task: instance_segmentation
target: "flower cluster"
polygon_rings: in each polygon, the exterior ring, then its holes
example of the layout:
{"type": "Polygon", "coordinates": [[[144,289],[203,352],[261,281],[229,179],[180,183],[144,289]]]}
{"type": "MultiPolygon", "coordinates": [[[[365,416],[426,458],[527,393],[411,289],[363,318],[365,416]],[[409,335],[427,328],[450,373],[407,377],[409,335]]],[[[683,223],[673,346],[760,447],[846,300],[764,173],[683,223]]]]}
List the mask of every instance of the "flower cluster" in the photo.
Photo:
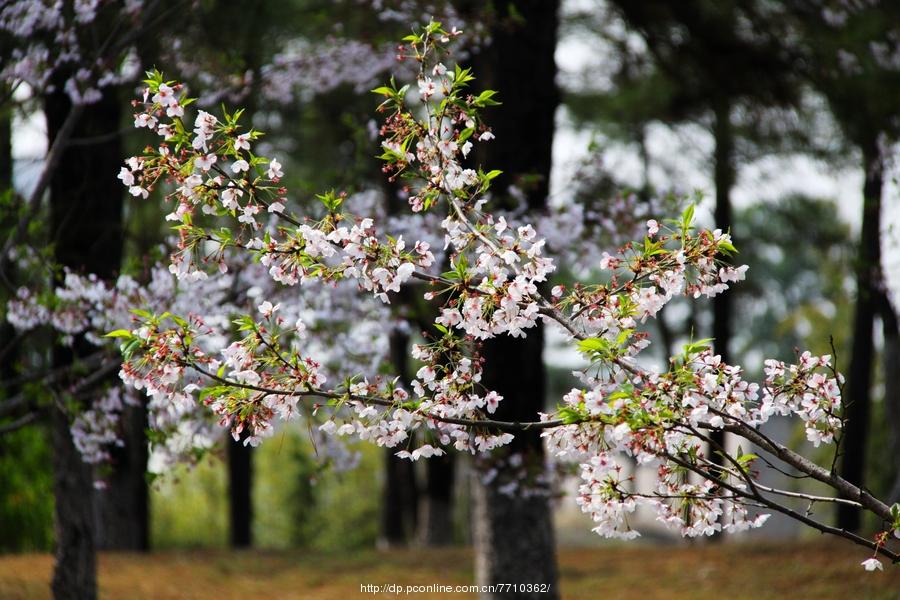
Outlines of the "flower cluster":
{"type": "Polygon", "coordinates": [[[763,402],[760,408],[759,420],[764,420],[773,414],[785,415],[794,413],[803,421],[807,438],[816,447],[823,443],[827,444],[832,442],[842,426],[841,414],[841,388],[843,384],[843,376],[834,373],[830,355],[814,357],[807,351],[800,356],[799,365],[785,365],[783,361],[769,360],[765,362],[766,383],[763,402]]]}
{"type": "Polygon", "coordinates": [[[637,194],[612,192],[618,187],[606,174],[607,170],[602,163],[602,151],[589,154],[571,178],[573,186],[560,191],[551,201],[546,215],[536,225],[540,237],[546,239],[549,252],[562,264],[582,277],[593,277],[604,252],[611,252],[646,234],[646,222],[655,216],[680,212],[684,208],[682,196],[670,193],[644,199],[637,194]]]}
{"type": "MultiPolygon", "coordinates": [[[[143,0],[126,0],[123,7],[115,6],[104,7],[100,0],[76,0],[69,10],[67,3],[24,0],[11,0],[0,5],[0,32],[14,39],[8,54],[0,59],[0,80],[13,85],[24,81],[35,91],[54,91],[54,74],[72,72],[63,82],[63,88],[74,104],[90,104],[100,100],[102,88],[133,79],[136,74],[127,69],[128,62],[122,60],[132,49],[114,36],[115,32],[104,31],[100,15],[105,9],[107,18],[131,23],[139,28],[144,7],[143,0]]],[[[119,36],[124,39],[126,27],[119,27],[119,36]]]]}
{"type": "MultiPolygon", "coordinates": [[[[302,214],[292,212],[279,163],[251,152],[259,133],[239,126],[240,112],[218,116],[198,110],[192,130],[184,124],[184,110],[192,101],[158,73],[150,73],[135,124],[160,132],[163,142],[126,162],[122,181],[142,197],[160,182],[168,184],[179,238],[170,269],[180,279],[203,281],[214,272],[226,273],[235,256],[252,256],[276,286],[257,296],[256,310],[237,318],[238,337],[216,347],[204,340],[223,337],[220,328],[195,314],[145,313],[136,326],[120,334],[126,340],[123,380],[173,408],[203,404],[238,438],[253,446],[272,434],[278,422],[303,417],[315,423],[317,433],[371,441],[411,460],[444,454],[449,448],[480,454],[508,444],[518,429],[540,428],[554,457],[580,464],[582,481],[578,501],[603,536],[635,537],[628,517],[641,505],[655,510],[658,520],[689,537],[761,526],[767,516],[750,514],[754,506],[784,511],[751,468],[757,457],[717,441],[719,432],[737,436],[825,483],[835,482],[757,430],[774,414],[799,416],[813,444],[830,442],[840,426],[840,379],[827,357],[801,356],[798,366],[769,362],[764,388],[744,380],[741,368],[723,363],[706,340],[690,343],[663,374],[645,369],[637,359],[650,342],[644,324],[676,296],[713,297],[744,277],[746,268],[725,260],[735,252],[728,232],[695,229],[693,205],[673,220],[642,219],[642,239],[597,257],[603,282],[542,290],[556,265],[543,254],[547,243],[533,226],[490,211],[490,182],[500,173],[470,166],[472,147],[493,138],[480,110],[496,103],[493,92],[470,93],[471,71],[450,64],[449,44],[459,33],[433,22],[406,38],[401,53],[420,65],[414,88],[392,82],[373,91],[381,96],[383,169],[388,178],[402,182],[413,217],[439,229],[445,255],[440,261],[433,253],[434,237],[379,234],[400,221],[349,213],[346,195],[329,191],[302,214]],[[418,291],[436,310],[433,330],[411,349],[419,368],[410,384],[362,370],[335,380],[326,375],[324,363],[304,344],[309,324],[277,299],[276,287],[345,287],[348,282],[385,304],[405,288],[418,291]],[[524,336],[539,318],[561,328],[587,357],[591,366],[579,374],[584,386],[565,395],[557,410],[532,423],[501,423],[492,418],[502,398],[482,385],[481,341],[503,335],[524,336]],[[621,456],[656,469],[653,485],[641,490],[619,465],[621,456]]],[[[868,507],[885,519],[881,504],[868,507]]]]}

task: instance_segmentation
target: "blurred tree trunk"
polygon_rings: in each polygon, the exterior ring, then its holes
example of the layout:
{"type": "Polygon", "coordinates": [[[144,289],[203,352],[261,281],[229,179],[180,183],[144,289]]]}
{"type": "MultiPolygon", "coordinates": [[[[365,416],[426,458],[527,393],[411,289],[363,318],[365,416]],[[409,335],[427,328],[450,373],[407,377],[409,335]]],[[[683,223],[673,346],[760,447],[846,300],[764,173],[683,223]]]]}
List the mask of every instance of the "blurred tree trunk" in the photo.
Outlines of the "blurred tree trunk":
{"type": "MultiPolygon", "coordinates": [[[[125,443],[123,447],[114,446],[110,450],[112,472],[104,479],[106,487],[95,493],[95,503],[97,531],[97,547],[101,550],[130,551],[149,551],[149,495],[145,475],[148,457],[148,450],[145,432],[148,425],[146,407],[141,396],[139,406],[125,405],[120,422],[120,436],[125,443]]],[[[126,390],[123,394],[132,393],[126,390]]]]}
{"type": "MultiPolygon", "coordinates": [[[[865,175],[863,191],[863,210],[861,232],[855,269],[857,294],[853,324],[853,335],[850,364],[844,397],[846,402],[844,414],[846,422],[841,443],[842,458],[840,468],[841,476],[857,486],[864,486],[866,448],[870,416],[874,321],[881,278],[880,236],[881,202],[883,182],[883,160],[876,133],[863,138],[861,146],[865,175]]],[[[842,529],[857,531],[861,524],[861,516],[858,510],[848,505],[838,504],[838,525],[842,529]]]]}
{"type": "MultiPolygon", "coordinates": [[[[506,583],[550,584],[550,594],[482,594],[483,598],[518,597],[559,598],[553,519],[548,495],[540,493],[526,494],[522,487],[534,486],[533,476],[544,470],[544,452],[539,433],[518,433],[512,444],[489,460],[479,462],[475,471],[472,488],[473,498],[473,533],[476,556],[476,580],[479,585],[506,583]],[[509,493],[501,488],[517,477],[519,470],[510,459],[518,455],[531,476],[509,493]],[[494,470],[497,474],[486,483],[486,475],[494,470]]],[[[487,360],[483,381],[486,388],[498,391],[504,398],[493,417],[502,420],[522,420],[533,417],[542,407],[546,381],[540,357],[543,341],[542,331],[531,329],[526,339],[499,338],[484,353],[487,360]]]]}
{"type": "MultiPolygon", "coordinates": [[[[214,25],[230,32],[233,48],[238,49],[243,68],[251,74],[249,91],[243,101],[244,115],[240,123],[246,132],[252,127],[252,120],[259,110],[261,71],[263,63],[263,41],[274,4],[259,3],[250,10],[243,10],[246,4],[229,0],[222,0],[217,6],[220,10],[211,12],[214,16],[214,25]]],[[[244,549],[253,545],[253,463],[255,452],[252,447],[243,443],[249,434],[245,431],[239,440],[235,440],[229,435],[226,441],[228,466],[230,525],[230,539],[232,547],[244,549]]]]}
{"type": "Polygon", "coordinates": [[[889,467],[894,475],[894,479],[886,499],[889,504],[900,501],[900,323],[886,290],[883,290],[879,295],[878,303],[880,316],[882,323],[884,342],[882,361],[882,368],[885,380],[884,384],[885,394],[884,400],[886,417],[889,436],[891,463],[889,467]]]}
{"type": "MultiPolygon", "coordinates": [[[[733,128],[731,121],[731,102],[726,96],[713,99],[714,113],[714,166],[715,206],[714,215],[716,228],[726,232],[733,228],[732,217],[731,192],[734,186],[736,177],[734,161],[734,148],[735,144],[733,128]]],[[[713,334],[716,352],[722,357],[723,362],[727,363],[731,360],[729,348],[731,338],[732,294],[724,293],[713,297],[713,334]]]]}
{"type": "MultiPolygon", "coordinates": [[[[732,227],[732,216],[731,193],[735,184],[736,176],[734,151],[735,147],[734,131],[731,121],[731,100],[722,94],[712,99],[713,112],[714,164],[715,207],[714,212],[715,227],[727,233],[732,227]]],[[[731,358],[729,350],[731,339],[731,328],[733,297],[731,293],[726,292],[713,297],[713,334],[715,350],[724,363],[730,363],[731,358]]],[[[710,437],[718,446],[725,447],[725,434],[721,431],[712,431],[710,437]]],[[[716,464],[722,465],[724,458],[711,450],[710,459],[716,464]]]]}
{"type": "Polygon", "coordinates": [[[247,436],[246,432],[236,441],[229,435],[226,442],[227,448],[230,538],[230,545],[235,548],[249,548],[253,545],[252,533],[253,511],[252,493],[253,471],[253,448],[242,443],[247,436]]]}
{"type": "Polygon", "coordinates": [[[422,545],[428,547],[435,547],[451,545],[454,541],[453,506],[453,498],[455,463],[455,457],[449,452],[442,456],[429,458],[426,464],[426,480],[423,494],[420,499],[419,506],[418,531],[418,542],[422,545]]]}
{"type": "MultiPolygon", "coordinates": [[[[11,106],[0,107],[0,192],[7,190],[12,189],[13,175],[12,144],[12,124],[13,110],[11,106]]],[[[4,85],[0,87],[0,95],[4,96],[8,94],[9,90],[8,86],[4,85]]]]}
{"type": "MultiPolygon", "coordinates": [[[[93,496],[92,472],[90,466],[82,461],[69,432],[69,418],[61,409],[53,408],[51,414],[55,508],[55,563],[52,584],[53,597],[57,600],[88,600],[96,597],[96,562],[95,529],[92,500],[93,496]]],[[[58,352],[54,352],[55,362],[59,365],[71,360],[73,356],[58,352]]]]}
{"type": "MultiPolygon", "coordinates": [[[[118,130],[120,123],[119,103],[115,94],[106,92],[100,102],[85,108],[73,131],[73,140],[102,137],[88,146],[69,145],[53,174],[50,189],[50,217],[56,262],[75,271],[95,274],[104,279],[111,280],[120,267],[122,248],[122,187],[116,177],[123,155],[120,136],[109,134],[118,130]]],[[[54,598],[83,600],[96,597],[95,531],[92,468],[83,462],[71,439],[69,407],[78,410],[86,405],[83,401],[60,397],[51,405],[54,487],[56,503],[56,562],[52,585],[54,598]]],[[[57,91],[45,98],[48,138],[52,144],[71,109],[71,104],[61,85],[57,85],[57,91]]],[[[72,348],[56,346],[53,352],[54,367],[66,367],[80,358],[97,350],[82,339],[76,339],[72,348]]]]}
{"type": "Polygon", "coordinates": [[[415,482],[414,464],[410,461],[402,459],[395,456],[396,449],[385,449],[385,480],[382,495],[381,526],[381,538],[378,542],[380,546],[390,548],[406,546],[412,538],[416,525],[418,491],[415,482]]]}
{"type": "MultiPolygon", "coordinates": [[[[0,107],[0,195],[7,193],[13,194],[12,125],[13,109],[9,106],[0,107]]],[[[0,378],[0,383],[3,387],[1,397],[16,394],[15,390],[6,388],[4,383],[14,376],[18,350],[15,340],[16,333],[14,328],[4,319],[0,324],[0,378]]],[[[11,264],[7,272],[2,274],[3,279],[0,297],[4,303],[13,295],[15,287],[15,278],[11,264]]],[[[0,224],[0,232],[5,240],[8,229],[14,226],[14,213],[12,209],[4,207],[0,224]]],[[[0,95],[5,96],[10,92],[9,87],[3,84],[0,88],[0,95]]]]}
{"type": "MultiPolygon", "coordinates": [[[[532,215],[545,208],[549,189],[555,112],[559,99],[555,82],[556,70],[554,59],[557,38],[558,0],[521,0],[498,5],[490,23],[491,44],[473,57],[477,88],[498,90],[502,111],[490,111],[485,115],[497,139],[479,145],[477,159],[484,168],[503,170],[503,174],[494,181],[493,197],[509,202],[508,187],[515,184],[524,194],[532,215]]],[[[539,434],[531,432],[518,434],[513,444],[480,464],[473,482],[473,532],[476,556],[476,579],[478,584],[515,583],[550,584],[550,594],[518,594],[514,597],[555,598],[559,596],[554,531],[548,494],[524,494],[521,485],[510,495],[499,489],[520,471],[509,459],[518,454],[532,476],[544,470],[544,450],[539,434]],[[498,474],[486,483],[486,473],[496,470],[498,474]]],[[[540,321],[524,339],[501,336],[484,344],[485,369],[482,384],[504,396],[494,417],[501,420],[530,420],[544,407],[546,383],[542,357],[543,331],[540,321]]],[[[462,11],[477,19],[484,7],[477,3],[459,2],[462,11]]],[[[482,597],[512,597],[508,593],[482,597]]]]}
{"type": "MultiPolygon", "coordinates": [[[[419,498],[415,475],[414,465],[411,461],[399,458],[395,454],[398,448],[386,448],[384,452],[385,464],[385,480],[382,495],[381,520],[381,534],[380,545],[388,547],[401,547],[408,544],[416,530],[418,513],[417,506],[419,498]]],[[[390,335],[390,358],[394,373],[399,377],[401,382],[409,382],[408,363],[408,348],[409,335],[395,328],[390,335]]]]}

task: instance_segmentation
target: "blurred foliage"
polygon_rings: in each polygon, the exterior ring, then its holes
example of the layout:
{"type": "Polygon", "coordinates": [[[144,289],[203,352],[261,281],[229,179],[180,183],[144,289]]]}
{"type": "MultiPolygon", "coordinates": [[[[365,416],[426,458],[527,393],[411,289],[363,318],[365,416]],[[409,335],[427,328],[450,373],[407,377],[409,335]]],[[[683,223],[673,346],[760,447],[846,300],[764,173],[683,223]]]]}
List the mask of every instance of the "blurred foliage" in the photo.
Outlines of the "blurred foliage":
{"type": "MultiPolygon", "coordinates": [[[[261,548],[280,548],[299,547],[325,551],[351,550],[374,547],[378,532],[378,509],[380,501],[381,450],[370,445],[359,445],[361,459],[359,467],[343,474],[322,468],[306,432],[287,428],[254,451],[254,544],[261,548]]],[[[153,487],[151,502],[152,547],[160,549],[204,547],[225,548],[228,542],[228,523],[225,464],[212,457],[193,469],[182,468],[157,480],[153,487]]]]}
{"type": "Polygon", "coordinates": [[[151,547],[158,548],[226,547],[228,542],[228,498],[226,491],[225,464],[211,456],[194,468],[178,467],[165,476],[156,479],[151,488],[150,508],[151,547]]]}
{"type": "Polygon", "coordinates": [[[839,367],[845,368],[849,357],[849,326],[852,307],[852,264],[854,245],[849,226],[841,219],[835,201],[795,194],[772,202],[761,202],[738,211],[733,232],[739,252],[738,261],[748,265],[747,279],[730,292],[736,295],[735,341],[739,356],[750,362],[755,374],[761,374],[761,358],[793,359],[795,348],[807,349],[817,354],[831,354],[830,337],[834,338],[839,367]]]}
{"type": "Polygon", "coordinates": [[[44,427],[28,427],[0,437],[0,527],[0,552],[50,551],[53,539],[53,487],[48,433],[44,427]]]}

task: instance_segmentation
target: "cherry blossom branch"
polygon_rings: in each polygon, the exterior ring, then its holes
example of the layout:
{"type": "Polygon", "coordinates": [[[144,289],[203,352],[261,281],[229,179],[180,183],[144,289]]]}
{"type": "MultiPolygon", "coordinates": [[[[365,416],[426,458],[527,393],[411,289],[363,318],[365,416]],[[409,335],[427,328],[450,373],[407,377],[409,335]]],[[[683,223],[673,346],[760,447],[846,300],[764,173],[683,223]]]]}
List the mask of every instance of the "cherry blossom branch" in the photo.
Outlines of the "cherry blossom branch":
{"type": "MultiPolygon", "coordinates": [[[[226,386],[254,391],[273,396],[285,396],[305,398],[319,398],[344,401],[357,401],[365,404],[397,409],[397,403],[391,400],[370,396],[311,389],[304,390],[288,389],[280,389],[234,381],[217,375],[189,361],[178,361],[180,365],[190,368],[207,377],[226,386]]],[[[503,431],[516,432],[556,428],[566,424],[561,420],[529,422],[502,421],[490,419],[465,419],[443,416],[430,413],[419,413],[425,418],[447,423],[461,425],[474,428],[495,429],[503,431]]]]}
{"type": "MultiPolygon", "coordinates": [[[[309,408],[298,409],[296,398],[324,398],[337,408],[319,428],[327,434],[351,435],[393,448],[408,441],[422,424],[439,444],[474,453],[509,444],[514,431],[540,430],[558,459],[579,461],[582,469],[579,503],[592,517],[601,536],[633,537],[627,516],[639,501],[651,500],[661,521],[689,536],[761,526],[766,515],[750,520],[746,506],[766,506],[814,527],[859,542],[860,536],[835,531],[766,497],[784,492],[758,484],[747,466],[756,455],[733,456],[706,432],[727,431],[838,491],[843,503],[855,503],[885,519],[891,528],[868,546],[885,556],[884,535],[900,528],[900,507],[888,507],[809,460],[770,439],[757,429],[774,414],[799,416],[813,445],[832,442],[841,425],[840,379],[829,356],[802,355],[797,366],[767,360],[765,386],[743,380],[740,367],[724,364],[705,341],[690,342],[662,374],[640,368],[637,357],[650,341],[640,325],[656,315],[676,295],[713,297],[744,277],[745,268],[723,264],[722,257],[735,252],[728,232],[695,230],[692,205],[662,226],[651,218],[642,242],[624,245],[615,257],[605,253],[598,267],[612,274],[611,283],[541,291],[557,264],[542,254],[546,242],[530,224],[512,227],[504,217],[480,211],[495,172],[462,168],[473,143],[493,138],[477,110],[495,103],[489,90],[476,95],[464,89],[473,77],[468,69],[449,70],[433,56],[452,35],[435,22],[405,38],[420,66],[417,82],[425,117],[407,108],[406,86],[384,86],[372,91],[386,97],[378,111],[392,110],[381,127],[384,173],[410,181],[409,205],[415,214],[438,206],[451,271],[437,276],[425,272],[436,262],[427,233],[410,250],[404,236],[378,230],[372,217],[353,217],[342,206],[346,196],[332,192],[318,196],[328,213],[318,220],[281,215],[293,227],[264,228],[255,215],[284,212],[281,164],[249,152],[260,132],[239,133],[238,113],[218,117],[200,110],[192,134],[180,119],[190,99],[175,97],[182,86],[149,72],[142,107],[134,121],[164,136],[160,147],[128,160],[119,176],[135,196],[148,197],[148,187],[169,179],[181,187],[166,197],[179,205],[167,219],[178,220],[179,244],[170,268],[180,279],[203,280],[212,261],[225,273],[225,249],[240,248],[255,256],[276,283],[291,286],[317,280],[329,286],[350,278],[386,304],[412,280],[440,287],[423,295],[429,301],[446,293],[433,326],[442,335],[425,335],[426,343],[412,345],[411,356],[423,365],[409,383],[416,400],[394,380],[364,378],[366,370],[348,375],[345,393],[326,388],[320,361],[299,354],[306,327],[293,311],[274,315],[281,305],[271,295],[257,307],[264,320],[240,314],[237,332],[201,327],[202,320],[145,312],[137,329],[113,332],[126,340],[123,379],[134,387],[166,396],[179,406],[192,404],[195,391],[234,436],[249,428],[253,445],[272,434],[275,419],[291,420],[309,408]],[[581,378],[584,387],[566,393],[554,416],[530,423],[481,418],[495,411],[502,396],[481,386],[481,341],[503,335],[524,336],[539,320],[558,323],[591,361],[581,378]],[[612,456],[626,453],[642,463],[658,464],[656,494],[626,490],[612,456]],[[206,230],[191,218],[198,206],[208,215],[237,218],[237,229],[206,230]],[[219,339],[254,331],[221,349],[221,341],[192,345],[191,340],[207,333],[219,339]],[[715,464],[704,455],[704,446],[725,456],[725,465],[715,464]],[[218,242],[218,251],[206,252],[206,240],[218,242]],[[230,160],[235,179],[218,161],[230,160]],[[690,481],[689,472],[702,476],[701,484],[690,481]]],[[[444,452],[427,444],[397,454],[414,460],[444,452]]],[[[820,497],[804,494],[802,499],[816,503],[820,497]]]]}
{"type": "Polygon", "coordinates": [[[753,443],[788,464],[809,475],[813,478],[828,485],[838,491],[847,499],[855,501],[865,508],[888,522],[892,521],[891,511],[888,505],[874,497],[866,491],[850,483],[833,471],[829,471],[790,449],[760,434],[758,430],[751,428],[744,424],[738,423],[724,426],[725,431],[737,434],[753,443]]]}
{"type": "MultiPolygon", "coordinates": [[[[862,537],[855,533],[819,522],[805,515],[758,494],[749,493],[720,480],[715,478],[715,483],[733,493],[758,502],[767,508],[786,515],[793,519],[801,522],[821,532],[845,538],[859,545],[867,547],[888,558],[894,563],[900,562],[900,554],[891,551],[882,544],[862,537]]],[[[712,478],[707,472],[673,455],[667,455],[666,458],[676,464],[706,479],[712,478]]]]}

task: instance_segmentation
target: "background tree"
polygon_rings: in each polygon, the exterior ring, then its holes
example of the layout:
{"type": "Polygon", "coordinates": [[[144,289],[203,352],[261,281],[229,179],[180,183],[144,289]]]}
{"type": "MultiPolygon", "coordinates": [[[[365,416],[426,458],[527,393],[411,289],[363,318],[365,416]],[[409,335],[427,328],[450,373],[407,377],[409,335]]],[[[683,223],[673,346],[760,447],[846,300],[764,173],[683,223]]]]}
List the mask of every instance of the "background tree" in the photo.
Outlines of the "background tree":
{"type": "MultiPolygon", "coordinates": [[[[58,168],[54,170],[50,187],[50,222],[53,234],[55,260],[60,265],[78,272],[87,272],[112,280],[120,266],[122,251],[122,187],[115,175],[123,151],[119,136],[121,104],[116,94],[106,93],[100,101],[80,111],[71,133],[72,140],[102,139],[106,141],[91,143],[88,153],[70,142],[62,153],[58,168]]],[[[96,596],[94,549],[96,538],[94,525],[93,476],[91,467],[83,462],[70,434],[70,410],[84,407],[85,398],[57,398],[51,407],[56,508],[56,564],[53,586],[55,598],[90,598],[96,596]]],[[[68,95],[63,89],[64,79],[58,79],[56,91],[45,98],[49,143],[54,144],[74,110],[68,95]]],[[[77,339],[72,348],[57,346],[53,351],[53,368],[65,368],[95,353],[95,349],[77,339]]],[[[55,280],[61,282],[61,272],[55,280]]]]}
{"type": "MultiPolygon", "coordinates": [[[[499,5],[489,14],[491,44],[474,56],[472,63],[482,89],[496,89],[503,107],[490,122],[496,139],[478,149],[477,162],[504,171],[496,181],[494,206],[512,210],[523,208],[533,215],[546,208],[549,189],[555,114],[558,100],[554,54],[557,41],[558,1],[528,0],[499,5]]],[[[554,598],[559,593],[554,531],[548,493],[542,480],[546,460],[539,432],[528,432],[518,437],[514,443],[480,466],[473,484],[477,581],[484,584],[531,580],[550,584],[554,598]],[[489,482],[482,481],[489,470],[497,475],[489,482]],[[518,479],[511,492],[500,489],[518,479]]],[[[497,411],[498,418],[517,421],[544,409],[547,382],[543,364],[543,335],[540,323],[524,340],[503,336],[487,341],[482,352],[487,363],[483,384],[508,399],[497,411]]],[[[463,15],[472,14],[468,4],[459,3],[463,15]]]]}
{"type": "MultiPolygon", "coordinates": [[[[890,2],[876,2],[861,6],[824,6],[802,0],[785,3],[786,24],[799,35],[797,52],[805,59],[806,72],[811,82],[825,97],[846,139],[857,147],[864,176],[862,195],[862,217],[856,265],[856,303],[853,320],[853,337],[848,374],[846,428],[842,440],[841,475],[859,485],[865,485],[866,451],[870,428],[874,355],[874,323],[880,307],[890,306],[880,300],[883,283],[881,250],[882,208],[885,162],[885,145],[897,139],[900,114],[896,103],[891,99],[900,85],[900,70],[891,58],[897,54],[897,33],[898,5],[890,2]]],[[[860,513],[851,507],[839,506],[838,525],[847,530],[860,530],[860,513]]]]}

